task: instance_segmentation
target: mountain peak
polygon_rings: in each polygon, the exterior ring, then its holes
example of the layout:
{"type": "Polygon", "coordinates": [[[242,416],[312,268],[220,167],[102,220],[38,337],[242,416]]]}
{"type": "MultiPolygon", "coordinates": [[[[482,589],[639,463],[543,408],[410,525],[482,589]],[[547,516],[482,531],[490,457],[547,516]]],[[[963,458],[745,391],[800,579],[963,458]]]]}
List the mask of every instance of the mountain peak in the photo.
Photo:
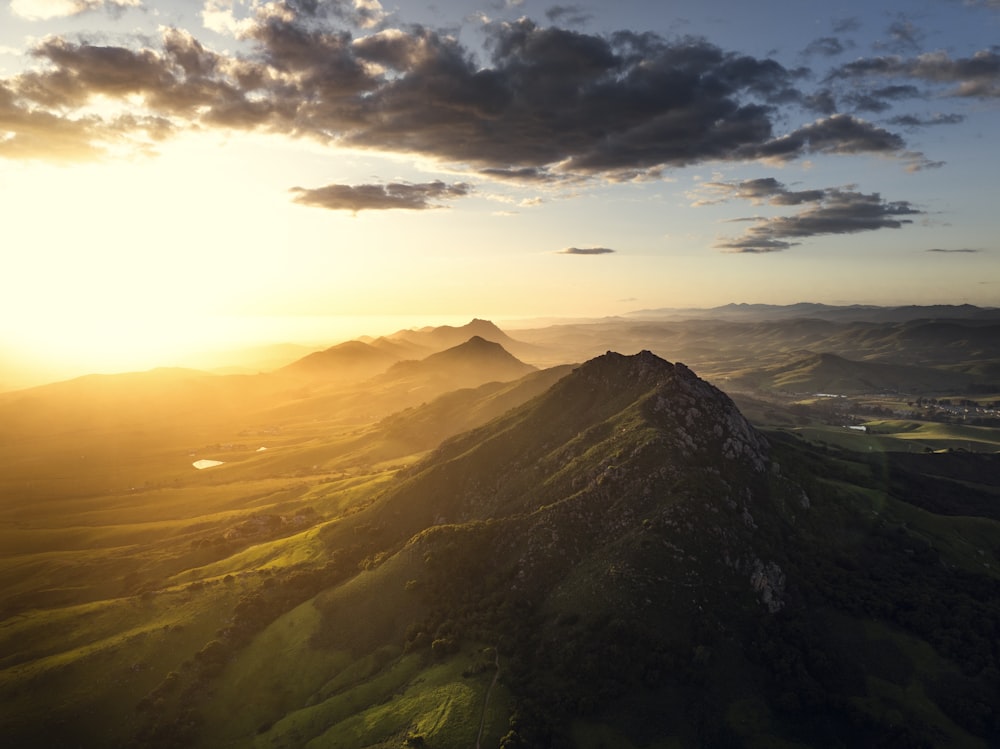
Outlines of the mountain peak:
{"type": "Polygon", "coordinates": [[[670,441],[677,441],[684,452],[715,452],[710,446],[718,443],[725,458],[746,460],[758,471],[762,471],[766,462],[767,443],[745,419],[727,395],[699,377],[682,363],[670,363],[646,349],[634,355],[624,355],[610,351],[585,363],[553,388],[555,395],[563,388],[562,401],[575,403],[574,408],[583,411],[585,403],[592,403],[598,408],[620,408],[629,403],[637,404],[651,425],[668,430],[670,441]]]}
{"type": "Polygon", "coordinates": [[[454,361],[462,359],[486,357],[521,363],[499,343],[487,339],[478,335],[473,335],[465,341],[457,345],[427,357],[426,361],[454,361]]]}
{"type": "Polygon", "coordinates": [[[446,377],[454,379],[453,386],[458,387],[471,387],[490,381],[503,381],[516,379],[537,369],[521,361],[508,352],[502,345],[474,334],[463,342],[420,360],[409,360],[396,363],[386,372],[389,378],[410,377],[446,377]]]}

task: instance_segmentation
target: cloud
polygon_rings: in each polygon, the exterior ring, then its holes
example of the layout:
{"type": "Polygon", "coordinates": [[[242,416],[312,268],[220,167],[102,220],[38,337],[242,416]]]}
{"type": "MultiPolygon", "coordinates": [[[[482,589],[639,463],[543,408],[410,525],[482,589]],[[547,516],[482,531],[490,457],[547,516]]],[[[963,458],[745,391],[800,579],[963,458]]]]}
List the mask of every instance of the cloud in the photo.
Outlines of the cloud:
{"type": "Polygon", "coordinates": [[[347,210],[356,213],[363,210],[384,210],[391,209],[424,210],[443,207],[431,201],[452,199],[468,195],[472,190],[466,183],[446,184],[440,181],[427,183],[400,183],[349,185],[334,184],[312,189],[295,187],[290,191],[295,193],[294,202],[304,205],[335,210],[347,210]]]}
{"type": "Polygon", "coordinates": [[[143,6],[141,0],[11,0],[10,7],[12,13],[24,19],[34,21],[73,16],[96,10],[105,9],[114,15],[120,14],[128,8],[139,7],[143,6]]]}
{"type": "MultiPolygon", "coordinates": [[[[803,105],[809,98],[797,87],[809,71],[783,67],[779,62],[727,51],[698,38],[665,39],[654,34],[623,31],[604,36],[539,25],[528,19],[486,23],[487,57],[481,60],[452,35],[421,26],[352,32],[381,17],[381,6],[369,1],[276,0],[253,5],[250,17],[226,22],[245,44],[242,54],[213,52],[184,30],[164,29],[159,46],[107,46],[55,37],[40,42],[30,53],[42,66],[5,81],[22,109],[67,119],[98,96],[132,107],[138,102],[145,116],[169,123],[174,130],[220,128],[281,132],[334,145],[418,155],[500,179],[553,182],[598,176],[612,180],[659,179],[664,170],[709,161],[791,160],[812,154],[904,154],[902,137],[851,115],[834,115],[780,134],[775,128],[786,120],[786,107],[803,105]]],[[[118,141],[121,134],[112,123],[97,119],[91,125],[91,142],[118,141]]],[[[231,12],[223,0],[209,0],[206,9],[231,12]]],[[[823,111],[833,111],[832,96],[823,111]]]]}
{"type": "Polygon", "coordinates": [[[873,45],[876,50],[882,49],[893,52],[902,53],[918,51],[924,38],[924,33],[910,21],[902,18],[890,24],[886,32],[889,39],[884,41],[880,40],[873,45]]]}
{"type": "Polygon", "coordinates": [[[802,101],[803,107],[809,111],[815,112],[824,115],[834,115],[837,111],[837,104],[833,92],[828,89],[822,89],[811,94],[805,96],[802,101]]]}
{"type": "Polygon", "coordinates": [[[479,170],[480,174],[495,180],[528,183],[547,183],[565,181],[567,176],[553,173],[546,168],[534,167],[522,167],[518,168],[486,168],[479,170]]]}
{"type": "Polygon", "coordinates": [[[928,84],[952,85],[945,93],[951,96],[971,98],[1000,98],[1000,52],[996,49],[978,51],[970,57],[953,59],[944,51],[929,52],[912,58],[905,58],[898,55],[859,59],[838,67],[828,76],[828,80],[834,79],[849,80],[855,82],[874,77],[896,77],[920,80],[928,84]]]}
{"type": "Polygon", "coordinates": [[[94,116],[65,117],[37,108],[26,107],[19,100],[15,92],[0,82],[0,134],[0,157],[21,160],[43,160],[67,163],[95,161],[108,157],[109,149],[122,148],[140,152],[148,150],[152,144],[172,134],[172,124],[160,118],[125,115],[112,118],[101,118],[94,116]]]}
{"type": "Polygon", "coordinates": [[[804,126],[784,136],[757,145],[747,151],[757,157],[786,161],[808,154],[820,153],[835,154],[880,153],[885,154],[901,153],[905,146],[904,140],[899,136],[862,119],[850,115],[836,114],[804,126]]]}
{"type": "Polygon", "coordinates": [[[724,202],[733,199],[744,199],[756,204],[768,203],[774,205],[797,205],[808,202],[816,202],[822,200],[827,193],[823,190],[813,190],[795,191],[789,190],[775,178],[768,177],[736,182],[704,182],[690,197],[695,199],[692,205],[696,207],[724,202]]]}
{"type": "Polygon", "coordinates": [[[926,250],[926,252],[939,253],[977,253],[981,250],[967,248],[953,249],[935,248],[926,250]]]}
{"type": "Polygon", "coordinates": [[[921,91],[914,85],[890,85],[867,91],[862,90],[849,93],[844,97],[844,101],[856,110],[880,113],[891,109],[895,101],[911,98],[918,98],[922,96],[921,91]]]}
{"type": "Polygon", "coordinates": [[[557,5],[552,6],[544,12],[546,16],[552,23],[564,23],[570,26],[582,26],[592,19],[592,15],[576,5],[557,5]]]}
{"type": "Polygon", "coordinates": [[[578,255],[598,255],[615,253],[615,250],[603,247],[591,247],[585,248],[569,247],[559,251],[557,254],[578,255]]]}
{"type": "Polygon", "coordinates": [[[848,189],[834,188],[805,191],[790,191],[776,180],[762,179],[731,185],[733,197],[748,197],[752,200],[764,200],[773,205],[787,205],[810,204],[796,215],[753,219],[754,224],[739,237],[718,242],[715,246],[726,251],[748,253],[764,253],[786,250],[801,243],[797,240],[821,235],[847,234],[884,229],[897,229],[913,222],[905,216],[922,214],[908,201],[887,202],[877,193],[867,194],[848,189]]]}
{"type": "Polygon", "coordinates": [[[889,123],[898,126],[911,128],[941,125],[946,125],[959,124],[965,121],[965,116],[957,113],[936,113],[928,117],[923,117],[916,115],[902,115],[890,118],[889,123]]]}
{"type": "Polygon", "coordinates": [[[854,45],[850,43],[846,44],[836,37],[822,37],[814,40],[807,45],[802,53],[807,56],[821,56],[832,57],[843,53],[850,46],[854,45]]]}

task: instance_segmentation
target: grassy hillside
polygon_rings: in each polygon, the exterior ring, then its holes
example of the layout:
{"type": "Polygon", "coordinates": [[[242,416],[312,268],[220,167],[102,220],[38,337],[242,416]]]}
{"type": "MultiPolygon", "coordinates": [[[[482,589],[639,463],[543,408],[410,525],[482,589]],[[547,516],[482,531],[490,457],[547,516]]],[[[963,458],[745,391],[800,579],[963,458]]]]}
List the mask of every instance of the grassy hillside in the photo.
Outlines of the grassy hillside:
{"type": "Polygon", "coordinates": [[[802,393],[830,393],[847,394],[889,392],[916,394],[929,393],[946,393],[964,391],[974,382],[973,377],[955,372],[914,366],[905,366],[873,362],[853,361],[830,353],[818,354],[803,352],[790,356],[788,361],[753,371],[729,376],[726,382],[737,388],[753,387],[758,389],[788,391],[802,393]]]}
{"type": "MultiPolygon", "coordinates": [[[[832,428],[806,425],[761,433],[747,422],[729,398],[685,368],[645,352],[632,356],[607,354],[584,364],[448,392],[385,418],[377,411],[407,400],[391,378],[345,389],[318,383],[256,401],[237,426],[214,416],[160,431],[171,409],[161,402],[136,418],[137,401],[97,400],[114,419],[62,421],[33,441],[7,431],[11,457],[0,512],[0,725],[12,745],[185,747],[756,746],[992,746],[1000,740],[1000,527],[995,456],[968,452],[895,454],[888,447],[956,438],[992,444],[992,431],[933,433],[912,422],[871,422],[860,451],[832,445],[832,428]],[[75,449],[105,439],[119,445],[91,469],[38,470],[53,450],[66,461],[75,449]],[[190,466],[197,456],[226,461],[202,472],[190,466]],[[146,468],[143,486],[120,484],[146,468]]],[[[1,406],[31,424],[29,407],[6,400],[1,406]]],[[[202,374],[166,375],[167,382],[193,382],[200,393],[202,374]]],[[[496,360],[496,348],[474,345],[496,360]]]]}

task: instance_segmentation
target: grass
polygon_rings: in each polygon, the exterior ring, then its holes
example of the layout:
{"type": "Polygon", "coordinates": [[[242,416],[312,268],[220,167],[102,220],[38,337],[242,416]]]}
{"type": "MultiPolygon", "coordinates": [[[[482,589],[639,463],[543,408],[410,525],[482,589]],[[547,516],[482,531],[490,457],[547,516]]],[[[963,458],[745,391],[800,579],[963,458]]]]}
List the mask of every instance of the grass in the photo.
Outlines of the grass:
{"type": "Polygon", "coordinates": [[[35,744],[113,745],[133,734],[138,725],[137,703],[172,671],[179,671],[223,623],[241,589],[239,584],[204,587],[196,596],[185,590],[174,590],[143,599],[127,598],[56,610],[34,612],[5,622],[0,634],[0,652],[15,652],[17,657],[5,659],[0,675],[0,720],[14,746],[20,736],[30,736],[35,744]]]}
{"type": "MultiPolygon", "coordinates": [[[[403,653],[406,627],[432,618],[412,580],[425,569],[412,546],[283,613],[228,653],[224,669],[206,681],[199,676],[195,656],[210,641],[225,637],[240,598],[284,581],[281,571],[322,566],[366,533],[391,532],[375,528],[320,535],[387,491],[398,469],[416,462],[421,454],[399,455],[406,443],[374,428],[360,401],[339,412],[345,400],[331,391],[317,401],[291,395],[279,405],[229,421],[215,416],[181,425],[160,403],[151,414],[119,412],[111,420],[65,426],[56,408],[47,427],[32,424],[23,441],[9,428],[0,427],[6,462],[0,477],[0,607],[0,722],[12,743],[114,745],[133,737],[143,719],[135,706],[173,674],[184,688],[193,687],[204,721],[199,746],[320,747],[399,746],[409,733],[423,736],[430,747],[472,747],[494,670],[469,669],[482,661],[482,643],[471,643],[445,660],[433,660],[429,651],[403,653]],[[271,535],[226,536],[253,516],[290,516],[308,509],[308,527],[283,526],[271,535]],[[226,464],[200,473],[190,467],[195,458],[217,458],[226,464]]],[[[541,495],[556,495],[578,475],[595,470],[626,432],[633,447],[646,439],[638,409],[616,411],[600,423],[576,425],[576,412],[561,406],[554,417],[569,436],[552,451],[537,452],[553,466],[541,495]]],[[[876,488],[863,491],[873,504],[940,548],[948,563],[983,572],[989,549],[1000,547],[1000,525],[988,520],[941,517],[886,499],[876,488]]],[[[813,438],[865,451],[945,446],[1000,449],[1000,431],[913,422],[872,422],[874,435],[821,426],[798,431],[813,438]]],[[[946,724],[927,697],[876,677],[871,688],[871,711],[905,708],[933,725],[946,724]]],[[[507,729],[513,699],[501,680],[490,694],[482,746],[497,746],[507,729]]],[[[733,703],[729,717],[752,746],[763,746],[767,717],[752,699],[733,703]]],[[[577,610],[592,600],[592,568],[566,578],[552,605],[577,610]]],[[[574,732],[581,747],[631,747],[628,738],[605,724],[581,721],[574,732]]],[[[448,474],[435,489],[446,504],[458,494],[448,474]]],[[[418,431],[426,414],[415,408],[405,416],[418,431]]],[[[409,508],[396,504],[397,521],[407,528],[409,508]]],[[[665,737],[649,749],[673,747],[679,742],[665,737]]],[[[488,403],[468,406],[476,413],[491,411],[488,403]]],[[[176,718],[179,696],[164,714],[176,718]]],[[[933,673],[939,661],[928,660],[924,672],[933,673]]],[[[470,480],[476,480],[483,466],[474,464],[470,480]]],[[[510,463],[523,459],[511,445],[510,463]]],[[[540,418],[536,432],[551,426],[540,418]]]]}
{"type": "MultiPolygon", "coordinates": [[[[471,747],[475,744],[484,697],[492,675],[481,675],[472,679],[461,676],[469,661],[469,656],[466,652],[443,663],[420,669],[420,656],[409,656],[399,661],[397,669],[392,670],[381,684],[377,678],[362,687],[371,695],[371,685],[379,685],[387,699],[379,704],[372,704],[363,710],[352,710],[342,720],[327,722],[329,728],[304,745],[316,749],[322,748],[371,746],[410,733],[423,735],[429,746],[452,747],[471,747]],[[416,667],[411,673],[405,666],[416,667]],[[401,684],[404,673],[408,676],[401,684]]],[[[495,746],[499,741],[500,721],[494,720],[486,737],[495,746]]],[[[352,701],[360,697],[353,690],[327,701],[338,704],[344,700],[352,701]]]]}
{"type": "Polygon", "coordinates": [[[792,431],[813,442],[822,442],[857,452],[889,451],[908,452],[923,452],[928,449],[933,450],[961,449],[980,452],[991,452],[1000,451],[1000,429],[905,420],[878,420],[866,422],[867,432],[852,430],[842,426],[826,426],[816,425],[793,428],[792,431]]]}
{"type": "Polygon", "coordinates": [[[987,451],[991,452],[1000,450],[1000,429],[985,427],[906,420],[878,420],[865,423],[870,433],[877,435],[887,434],[898,440],[915,440],[923,446],[937,450],[948,449],[967,449],[973,451],[987,451]]]}

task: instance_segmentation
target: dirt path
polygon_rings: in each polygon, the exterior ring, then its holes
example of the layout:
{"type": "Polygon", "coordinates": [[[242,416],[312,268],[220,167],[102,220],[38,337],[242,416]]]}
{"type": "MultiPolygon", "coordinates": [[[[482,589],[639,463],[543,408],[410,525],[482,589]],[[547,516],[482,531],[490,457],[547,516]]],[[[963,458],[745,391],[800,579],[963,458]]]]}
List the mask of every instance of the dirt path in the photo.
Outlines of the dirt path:
{"type": "Polygon", "coordinates": [[[490,698],[492,691],[498,679],[500,666],[499,661],[499,654],[495,648],[495,662],[496,670],[490,685],[487,690],[484,700],[479,729],[476,742],[476,749],[481,749],[481,740],[484,729],[486,716],[490,698]]]}

